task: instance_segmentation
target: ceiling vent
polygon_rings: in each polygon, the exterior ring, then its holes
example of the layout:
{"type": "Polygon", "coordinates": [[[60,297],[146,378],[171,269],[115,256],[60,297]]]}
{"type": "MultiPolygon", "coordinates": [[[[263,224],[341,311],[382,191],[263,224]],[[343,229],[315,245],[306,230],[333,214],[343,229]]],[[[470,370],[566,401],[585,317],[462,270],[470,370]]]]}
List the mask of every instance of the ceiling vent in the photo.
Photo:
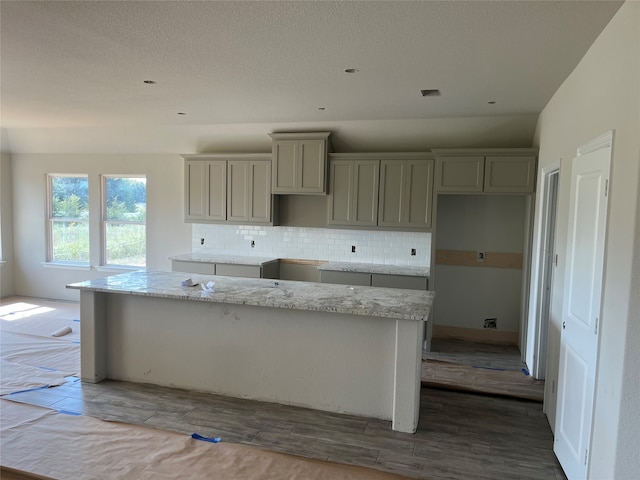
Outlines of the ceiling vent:
{"type": "Polygon", "coordinates": [[[421,91],[421,95],[424,97],[441,96],[441,93],[439,89],[424,89],[422,90],[421,91]]]}

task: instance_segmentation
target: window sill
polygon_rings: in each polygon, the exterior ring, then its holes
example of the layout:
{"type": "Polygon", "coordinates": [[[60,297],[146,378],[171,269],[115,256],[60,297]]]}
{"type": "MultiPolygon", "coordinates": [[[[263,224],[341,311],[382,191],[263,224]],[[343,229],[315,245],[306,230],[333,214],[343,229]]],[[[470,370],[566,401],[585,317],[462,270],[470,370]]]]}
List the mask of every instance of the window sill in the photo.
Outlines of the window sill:
{"type": "Polygon", "coordinates": [[[88,264],[72,263],[50,262],[41,262],[41,265],[46,268],[55,268],[62,269],[75,270],[90,271],[92,267],[88,264]]]}
{"type": "Polygon", "coordinates": [[[146,270],[146,267],[124,266],[110,266],[96,266],[95,269],[100,272],[121,272],[119,273],[133,271],[146,270]]]}

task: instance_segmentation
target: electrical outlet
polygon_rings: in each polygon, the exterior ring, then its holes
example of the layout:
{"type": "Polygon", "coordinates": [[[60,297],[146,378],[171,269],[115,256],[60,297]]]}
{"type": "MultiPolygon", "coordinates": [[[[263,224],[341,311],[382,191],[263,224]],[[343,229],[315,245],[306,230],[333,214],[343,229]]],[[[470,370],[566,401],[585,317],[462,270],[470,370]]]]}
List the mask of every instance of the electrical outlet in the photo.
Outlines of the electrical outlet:
{"type": "Polygon", "coordinates": [[[484,327],[482,328],[489,329],[497,329],[497,318],[488,318],[484,320],[484,327]]]}
{"type": "Polygon", "coordinates": [[[351,248],[351,252],[354,253],[356,253],[356,247],[354,244],[351,248]]]}
{"type": "Polygon", "coordinates": [[[477,261],[480,262],[484,262],[485,260],[485,252],[483,251],[478,251],[477,254],[477,261]]]}
{"type": "Polygon", "coordinates": [[[411,250],[411,256],[415,256],[416,254],[416,250],[417,249],[413,248],[411,250]]]}
{"type": "Polygon", "coordinates": [[[200,240],[200,244],[203,245],[204,245],[205,241],[205,240],[203,236],[200,240]]]}
{"type": "Polygon", "coordinates": [[[253,239],[251,242],[251,248],[254,248],[255,246],[255,242],[253,239]]]}

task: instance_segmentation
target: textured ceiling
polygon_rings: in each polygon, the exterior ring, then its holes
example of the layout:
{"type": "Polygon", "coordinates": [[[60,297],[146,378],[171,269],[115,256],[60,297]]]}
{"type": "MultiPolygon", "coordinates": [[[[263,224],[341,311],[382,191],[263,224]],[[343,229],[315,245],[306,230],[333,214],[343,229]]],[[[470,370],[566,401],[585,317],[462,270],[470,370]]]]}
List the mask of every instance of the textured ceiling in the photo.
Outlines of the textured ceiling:
{"type": "Polygon", "coordinates": [[[531,115],[539,113],[617,10],[621,2],[549,1],[469,1],[288,2],[140,1],[4,1],[0,2],[1,77],[1,118],[2,128],[166,126],[391,120],[412,120],[462,117],[531,115]],[[420,89],[441,89],[442,96],[422,98],[420,89]],[[358,68],[357,74],[343,73],[346,68],[358,68]],[[146,79],[157,81],[156,85],[143,84],[146,79]]]}

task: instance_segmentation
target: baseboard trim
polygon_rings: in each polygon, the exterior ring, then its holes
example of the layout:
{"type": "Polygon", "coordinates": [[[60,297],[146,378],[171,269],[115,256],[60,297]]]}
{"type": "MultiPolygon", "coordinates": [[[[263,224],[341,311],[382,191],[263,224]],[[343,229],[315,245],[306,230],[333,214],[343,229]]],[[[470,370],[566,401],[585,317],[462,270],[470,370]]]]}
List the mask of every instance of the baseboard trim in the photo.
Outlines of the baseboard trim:
{"type": "Polygon", "coordinates": [[[492,329],[479,329],[459,327],[439,325],[433,325],[433,329],[432,338],[448,338],[481,343],[503,345],[518,345],[519,339],[519,332],[509,331],[503,331],[492,329]]]}

